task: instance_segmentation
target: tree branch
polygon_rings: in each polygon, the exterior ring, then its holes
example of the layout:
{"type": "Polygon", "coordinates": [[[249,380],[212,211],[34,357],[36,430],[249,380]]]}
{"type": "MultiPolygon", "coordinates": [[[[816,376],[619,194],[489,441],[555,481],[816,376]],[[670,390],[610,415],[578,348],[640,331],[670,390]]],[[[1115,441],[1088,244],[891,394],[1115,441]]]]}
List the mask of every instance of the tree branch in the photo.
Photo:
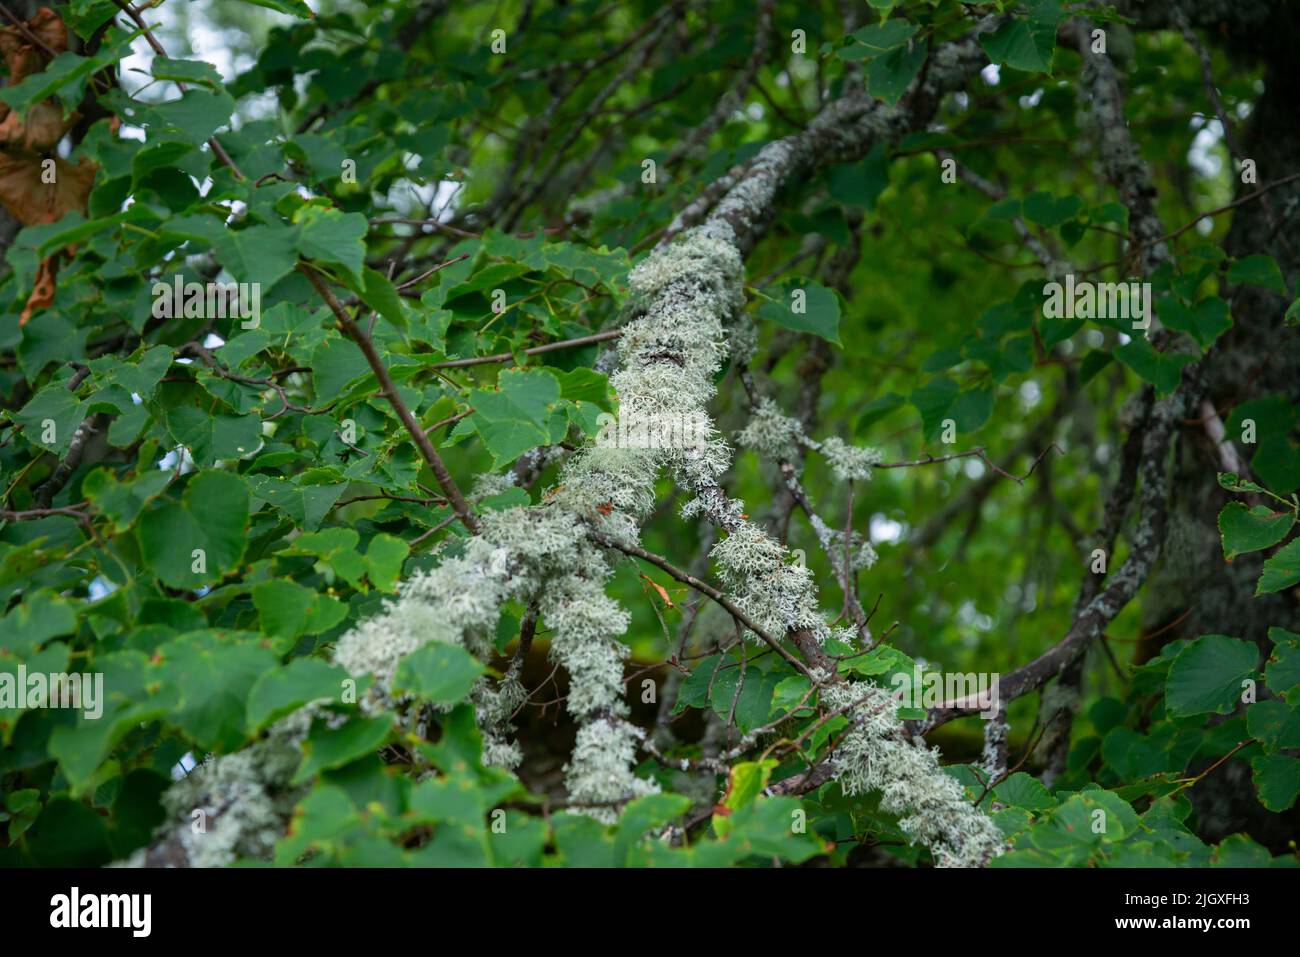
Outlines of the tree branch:
{"type": "Polygon", "coordinates": [[[379,382],[383,393],[412,439],[460,521],[472,534],[478,530],[477,518],[425,431],[404,401],[370,338],[347,313],[326,282],[315,269],[301,262],[298,269],[305,275],[333,313],[340,329],[358,345],[379,382]]]}

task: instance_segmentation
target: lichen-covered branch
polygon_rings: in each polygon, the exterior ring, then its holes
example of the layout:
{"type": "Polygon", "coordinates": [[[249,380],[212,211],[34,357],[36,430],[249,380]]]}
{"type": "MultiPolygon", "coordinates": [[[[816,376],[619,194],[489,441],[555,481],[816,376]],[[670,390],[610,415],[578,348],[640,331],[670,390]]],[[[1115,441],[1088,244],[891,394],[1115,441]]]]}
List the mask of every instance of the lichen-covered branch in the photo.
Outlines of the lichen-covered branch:
{"type": "MultiPolygon", "coordinates": [[[[848,789],[881,788],[887,809],[906,813],[905,826],[945,864],[980,865],[1001,846],[999,829],[969,805],[960,786],[941,770],[933,753],[908,739],[886,691],[841,681],[818,645],[829,633],[809,570],[790,563],[785,549],[744,516],[743,505],[726,496],[718,481],[732,457],[706,415],[716,376],[729,357],[744,301],[742,260],[774,213],[777,195],[789,178],[821,165],[861,157],[874,145],[924,127],[944,92],[958,88],[986,61],[974,35],[936,49],[931,66],[903,104],[886,108],[858,92],[828,105],[801,134],[771,143],[739,174],[703,224],[653,252],[629,274],[632,309],[619,341],[620,368],[610,377],[624,416],[675,417],[708,425],[704,445],[681,448],[621,448],[598,444],[576,452],[543,504],[468,517],[473,536],[443,546],[440,565],[410,577],[380,614],[363,621],[338,640],[334,660],[352,673],[376,677],[361,707],[369,711],[407,710],[393,679],[401,659],[432,640],[456,644],[483,658],[490,654],[501,607],[510,600],[534,603],[550,633],[550,653],[571,677],[566,706],[580,726],[566,776],[570,800],[602,820],[613,820],[618,804],[657,789],[631,771],[642,732],[627,722],[622,683],[628,615],[604,591],[611,569],[605,540],[630,549],[653,506],[655,480],[667,468],[693,497],[684,514],[705,516],[727,533],[711,551],[730,602],[762,630],[792,638],[809,665],[833,683],[826,707],[851,706],[855,730],[846,738],[836,772],[848,789]]],[[[488,761],[512,767],[521,757],[507,726],[522,689],[509,680],[494,689],[483,679],[473,692],[488,761]]],[[[353,325],[336,301],[330,305],[345,332],[353,325]]],[[[307,272],[328,304],[333,297],[321,279],[307,272]]],[[[459,494],[453,484],[442,489],[454,504],[459,494]]],[[[997,22],[989,17],[976,32],[997,22]]]]}

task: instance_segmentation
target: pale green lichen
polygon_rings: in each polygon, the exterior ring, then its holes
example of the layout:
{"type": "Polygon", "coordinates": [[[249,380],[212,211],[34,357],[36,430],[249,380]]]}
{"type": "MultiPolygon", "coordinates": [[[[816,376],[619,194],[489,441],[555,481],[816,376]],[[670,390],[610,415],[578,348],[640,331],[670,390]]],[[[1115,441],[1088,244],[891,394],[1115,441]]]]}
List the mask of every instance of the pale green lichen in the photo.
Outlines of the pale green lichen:
{"type": "MultiPolygon", "coordinates": [[[[869,569],[877,562],[878,555],[872,543],[855,530],[851,534],[848,547],[849,567],[854,572],[869,569]]],[[[843,530],[834,530],[827,528],[825,548],[839,569],[843,567],[843,557],[845,553],[845,536],[843,530]]]]}
{"type": "Polygon", "coordinates": [[[929,848],[939,867],[980,867],[1005,850],[1006,840],[1000,828],[968,799],[962,785],[938,764],[938,753],[919,741],[908,740],[895,713],[896,703],[892,694],[874,685],[846,682],[823,689],[822,704],[833,709],[846,708],[852,729],[845,735],[835,756],[835,775],[847,796],[880,791],[882,812],[900,815],[899,825],[913,841],[929,848]]]}
{"type": "Polygon", "coordinates": [[[471,501],[477,502],[508,491],[516,486],[516,476],[511,472],[501,473],[484,473],[476,477],[472,488],[468,496],[471,501]]]}
{"type": "Polygon", "coordinates": [[[601,717],[583,724],[579,729],[570,761],[566,768],[566,783],[574,810],[605,823],[613,823],[617,818],[617,803],[659,791],[654,782],[638,778],[631,772],[635,762],[637,743],[642,733],[639,729],[620,719],[601,717]]]}
{"type": "Polygon", "coordinates": [[[749,448],[770,459],[797,464],[800,446],[819,453],[830,467],[834,478],[839,481],[864,481],[872,479],[874,466],[883,459],[877,449],[854,446],[835,436],[820,441],[809,438],[799,420],[782,414],[776,403],[768,397],[759,398],[746,426],[736,434],[736,440],[741,446],[749,448]]]}
{"type": "MultiPolygon", "coordinates": [[[[302,758],[302,744],[316,715],[323,713],[318,706],[308,705],[271,726],[266,735],[243,750],[209,757],[167,791],[162,800],[169,820],[158,832],[161,840],[176,842],[189,865],[197,867],[224,867],[239,859],[269,860],[294,808],[309,786],[290,784],[302,758]]],[[[142,852],[126,862],[130,866],[144,866],[145,856],[142,852]]]]}
{"type": "Polygon", "coordinates": [[[542,617],[552,630],[551,655],[564,667],[570,678],[570,689],[567,702],[568,711],[581,721],[594,713],[616,709],[621,703],[622,694],[623,664],[629,649],[616,639],[626,630],[630,616],[603,591],[604,574],[598,580],[571,574],[551,581],[539,600],[542,617]]]}
{"type": "Polygon", "coordinates": [[[873,466],[883,460],[877,449],[855,447],[836,437],[832,436],[820,442],[818,450],[830,466],[835,477],[841,481],[853,480],[858,481],[870,480],[873,475],[873,466]]]}
{"type": "Polygon", "coordinates": [[[821,642],[830,632],[816,604],[814,582],[807,566],[791,563],[789,551],[753,523],[742,520],[711,551],[728,595],[756,624],[771,634],[781,636],[790,631],[805,630],[821,642]]]}
{"type": "Polygon", "coordinates": [[[745,427],[736,434],[736,443],[774,460],[793,461],[798,457],[799,447],[807,441],[802,424],[797,419],[782,414],[776,403],[768,397],[759,398],[745,427]]]}

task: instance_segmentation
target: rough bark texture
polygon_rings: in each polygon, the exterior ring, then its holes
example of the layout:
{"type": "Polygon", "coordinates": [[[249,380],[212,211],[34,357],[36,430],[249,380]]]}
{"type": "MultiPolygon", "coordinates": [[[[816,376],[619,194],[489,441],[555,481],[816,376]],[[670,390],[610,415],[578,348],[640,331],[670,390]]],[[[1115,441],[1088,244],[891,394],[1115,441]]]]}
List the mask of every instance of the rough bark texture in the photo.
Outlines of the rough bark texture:
{"type": "MultiPolygon", "coordinates": [[[[1188,426],[1174,470],[1169,536],[1161,566],[1150,582],[1143,608],[1144,633],[1153,633],[1186,615],[1139,650],[1139,659],[1150,658],[1165,642],[1207,634],[1227,634],[1265,645],[1269,627],[1300,629],[1300,613],[1294,590],[1256,597],[1254,593],[1266,552],[1249,553],[1225,564],[1216,516],[1231,497],[1217,485],[1215,449],[1200,426],[1188,426]]],[[[1237,184],[1237,197],[1249,195],[1263,184],[1293,172],[1300,153],[1300,130],[1295,109],[1300,99],[1300,76],[1295,69],[1295,42],[1300,33],[1300,12],[1294,5],[1238,3],[1222,26],[1229,52],[1254,67],[1262,57],[1265,65],[1264,90],[1254,113],[1240,130],[1243,152],[1259,167],[1259,184],[1237,184]]],[[[1233,324],[1204,363],[1206,397],[1225,420],[1233,406],[1267,394],[1281,394],[1300,405],[1300,337],[1283,332],[1283,316],[1289,301],[1278,293],[1252,285],[1233,289],[1233,324]]],[[[1300,819],[1294,811],[1285,815],[1265,815],[1255,798],[1248,763],[1234,759],[1191,792],[1206,840],[1216,841],[1247,824],[1253,837],[1280,850],[1300,819]]],[[[1287,254],[1300,244],[1300,183],[1290,183],[1270,193],[1285,244],[1274,231],[1265,205],[1255,201],[1235,210],[1225,249],[1234,258],[1263,252],[1275,258],[1294,291],[1300,268],[1287,254]]],[[[1191,17],[1214,4],[1188,3],[1183,7],[1191,17]]],[[[1235,442],[1242,461],[1248,461],[1256,448],[1235,442]]]]}

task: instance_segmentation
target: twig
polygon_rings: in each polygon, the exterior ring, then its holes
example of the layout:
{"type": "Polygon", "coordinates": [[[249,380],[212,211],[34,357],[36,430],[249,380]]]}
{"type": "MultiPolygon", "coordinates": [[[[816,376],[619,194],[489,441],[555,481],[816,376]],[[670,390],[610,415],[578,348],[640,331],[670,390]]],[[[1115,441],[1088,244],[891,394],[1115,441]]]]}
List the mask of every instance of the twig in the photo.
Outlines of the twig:
{"type": "Polygon", "coordinates": [[[305,275],[333,313],[340,329],[358,345],[380,384],[382,392],[413,439],[418,450],[433,473],[456,515],[470,532],[475,533],[478,529],[477,518],[425,431],[402,398],[371,340],[348,314],[318,271],[304,263],[299,263],[299,270],[305,275]]]}
{"type": "Polygon", "coordinates": [[[635,545],[618,541],[592,528],[590,534],[593,539],[603,545],[649,562],[667,573],[680,582],[704,594],[725,610],[741,625],[755,634],[798,671],[811,679],[809,668],[781,645],[780,641],[760,626],[718,590],[685,571],[674,566],[664,558],[635,545]]]}
{"type": "MultiPolygon", "coordinates": [[[[152,33],[153,28],[147,25],[136,9],[124,0],[113,0],[114,4],[126,14],[140,29],[154,53],[159,56],[168,57],[167,52],[152,33]]],[[[221,163],[229,168],[236,179],[243,180],[245,176],[214,135],[206,141],[215,155],[221,163]]],[[[183,94],[189,88],[183,81],[172,81],[183,94]]]]}
{"type": "MultiPolygon", "coordinates": [[[[582,337],[554,342],[523,350],[522,355],[530,356],[589,345],[618,338],[622,333],[622,329],[614,329],[582,337]]],[[[517,358],[515,353],[506,352],[492,355],[450,360],[433,364],[426,367],[432,369],[463,368],[486,364],[512,362],[517,358]]]]}
{"type": "Polygon", "coordinates": [[[1065,455],[1064,451],[1053,441],[1037,456],[1024,476],[1017,476],[998,466],[989,459],[983,447],[937,457],[929,454],[923,459],[891,463],[873,463],[874,468],[887,469],[924,466],[966,457],[977,457],[996,473],[1005,477],[1022,486],[1027,479],[1031,476],[1050,450],[1055,449],[1058,454],[1065,455]]]}

